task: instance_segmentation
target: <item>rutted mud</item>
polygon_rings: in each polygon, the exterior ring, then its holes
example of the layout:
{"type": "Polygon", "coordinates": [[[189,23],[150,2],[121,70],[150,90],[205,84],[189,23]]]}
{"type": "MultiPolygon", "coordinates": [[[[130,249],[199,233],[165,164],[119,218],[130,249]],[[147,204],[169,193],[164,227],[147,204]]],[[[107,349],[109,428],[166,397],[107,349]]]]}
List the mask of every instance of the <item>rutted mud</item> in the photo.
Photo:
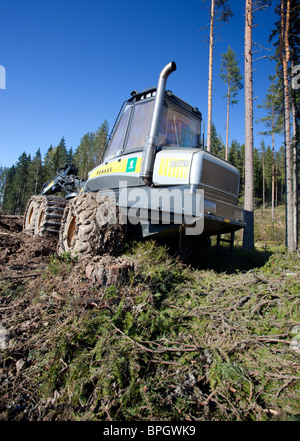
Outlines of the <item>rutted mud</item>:
{"type": "Polygon", "coordinates": [[[46,237],[35,237],[27,233],[22,231],[23,216],[0,216],[0,275],[3,277],[26,276],[30,274],[30,271],[44,268],[47,260],[51,254],[55,252],[56,244],[56,239],[50,235],[46,237]]]}
{"type": "MultiPolygon", "coordinates": [[[[111,284],[118,286],[122,297],[121,282],[128,281],[134,266],[126,257],[115,257],[108,255],[81,258],[78,262],[71,260],[69,256],[57,257],[57,236],[46,232],[41,236],[35,236],[23,230],[23,216],[0,216],[0,279],[1,289],[0,306],[1,318],[0,325],[2,349],[8,349],[10,356],[6,359],[5,352],[0,352],[1,362],[0,381],[3,392],[0,398],[0,420],[35,420],[40,418],[40,405],[38,394],[19,373],[32,365],[31,354],[40,349],[40,344],[36,336],[50,329],[55,330],[57,321],[61,320],[61,315],[72,313],[68,308],[81,308],[80,311],[72,309],[73,313],[83,312],[88,308],[113,308],[116,299],[104,299],[106,291],[111,284]],[[67,304],[68,312],[63,312],[62,303],[67,304]],[[18,382],[18,393],[13,393],[13,389],[18,382]]],[[[48,412],[46,404],[44,411],[48,412]]]]}
{"type": "MultiPolygon", "coordinates": [[[[0,216],[0,277],[10,279],[16,277],[21,278],[30,277],[31,272],[36,270],[34,277],[42,274],[42,270],[48,265],[51,260],[55,263],[58,237],[47,233],[42,236],[34,236],[27,232],[22,230],[23,216],[0,216]]],[[[85,279],[90,279],[92,283],[98,282],[98,284],[112,284],[122,279],[122,271],[124,268],[124,277],[128,277],[128,268],[133,268],[132,264],[128,262],[125,257],[115,257],[108,255],[82,258],[79,263],[74,266],[66,278],[64,288],[68,289],[68,283],[71,290],[78,286],[78,281],[85,279]]]]}

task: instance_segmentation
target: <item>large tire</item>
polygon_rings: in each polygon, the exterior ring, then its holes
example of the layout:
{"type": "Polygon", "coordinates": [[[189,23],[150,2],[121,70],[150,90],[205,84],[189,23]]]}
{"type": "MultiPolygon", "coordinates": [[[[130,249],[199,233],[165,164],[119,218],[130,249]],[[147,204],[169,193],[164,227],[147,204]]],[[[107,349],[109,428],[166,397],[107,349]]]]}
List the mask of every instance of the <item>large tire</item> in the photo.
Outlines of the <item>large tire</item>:
{"type": "Polygon", "coordinates": [[[39,205],[36,213],[34,230],[34,234],[40,236],[45,234],[50,233],[54,235],[58,235],[63,215],[65,209],[66,201],[62,198],[55,196],[39,196],[38,201],[39,205]]]}
{"type": "Polygon", "coordinates": [[[107,253],[114,256],[120,254],[124,249],[126,241],[126,224],[117,222],[119,218],[119,212],[115,204],[115,200],[93,193],[84,193],[74,198],[67,206],[62,220],[62,224],[60,229],[57,250],[59,256],[66,252],[70,253],[71,257],[79,257],[101,255],[107,253]],[[115,223],[111,223],[110,213],[113,216],[115,223]]]}
{"type": "Polygon", "coordinates": [[[32,196],[29,200],[26,207],[24,215],[23,230],[31,234],[34,234],[36,218],[38,210],[40,203],[40,197],[38,196],[32,196]]]}

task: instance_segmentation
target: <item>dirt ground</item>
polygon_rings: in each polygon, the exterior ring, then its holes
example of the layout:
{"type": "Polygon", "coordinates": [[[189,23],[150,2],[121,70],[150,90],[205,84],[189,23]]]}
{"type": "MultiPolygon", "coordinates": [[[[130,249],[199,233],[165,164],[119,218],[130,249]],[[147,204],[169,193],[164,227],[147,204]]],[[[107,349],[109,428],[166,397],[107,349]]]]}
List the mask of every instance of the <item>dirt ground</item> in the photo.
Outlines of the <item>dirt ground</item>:
{"type": "Polygon", "coordinates": [[[22,226],[23,220],[22,216],[0,216],[0,277],[6,277],[29,276],[30,272],[36,270],[37,268],[41,269],[49,255],[55,252],[56,244],[56,239],[50,236],[45,238],[37,238],[22,231],[22,226]]]}
{"type": "MultiPolygon", "coordinates": [[[[52,272],[55,276],[55,270],[60,271],[63,265],[56,257],[57,237],[50,234],[42,236],[34,236],[22,230],[23,216],[0,216],[0,281],[6,280],[30,284],[40,287],[39,278],[44,277],[44,270],[50,261],[52,265],[52,272]],[[30,283],[34,280],[34,284],[30,283]]],[[[124,257],[114,257],[107,255],[81,259],[79,263],[73,267],[70,273],[65,277],[61,295],[72,295],[76,290],[83,296],[88,293],[95,282],[103,282],[110,284],[115,283],[125,273],[128,266],[132,267],[132,264],[126,261],[124,257]],[[103,268],[108,268],[111,270],[103,274],[103,268]],[[113,280],[108,280],[109,276],[113,280]]]]}
{"type": "Polygon", "coordinates": [[[299,255],[275,255],[268,261],[256,261],[249,267],[249,259],[238,257],[233,262],[235,273],[221,269],[191,271],[151,243],[137,248],[134,253],[117,257],[106,255],[72,261],[69,255],[57,256],[57,238],[50,235],[38,237],[22,231],[23,220],[21,216],[0,216],[0,421],[20,421],[89,419],[138,418],[151,420],[154,414],[159,419],[211,420],[244,419],[299,419],[298,376],[300,335],[298,314],[299,302],[299,255]],[[126,395],[134,383],[136,388],[132,396],[126,395]],[[248,267],[237,271],[242,259],[248,267]],[[152,382],[156,391],[161,384],[161,390],[152,396],[152,382]],[[136,382],[121,383],[127,378],[136,378],[136,382]],[[161,400],[165,403],[165,414],[161,413],[161,400]],[[126,329],[131,329],[131,336],[126,334],[126,329]],[[123,400],[130,398],[125,407],[123,400]],[[173,351],[180,347],[183,352],[173,351]]]}
{"type": "Polygon", "coordinates": [[[26,376],[19,376],[20,371],[29,368],[31,363],[30,353],[40,344],[37,340],[37,334],[44,329],[55,328],[55,324],[60,318],[62,303],[79,304],[82,310],[92,307],[105,307],[105,302],[101,303],[105,289],[102,285],[118,284],[128,277],[128,269],[132,269],[132,262],[127,262],[125,257],[98,256],[92,259],[83,259],[75,265],[68,258],[60,259],[56,255],[57,238],[49,234],[42,237],[34,236],[22,230],[23,216],[0,216],[0,286],[1,290],[0,303],[0,341],[1,349],[9,349],[9,355],[8,359],[0,350],[0,420],[10,420],[39,419],[40,405],[36,405],[38,398],[32,389],[30,379],[26,380],[26,376]],[[43,301],[39,300],[44,295],[43,301]]]}

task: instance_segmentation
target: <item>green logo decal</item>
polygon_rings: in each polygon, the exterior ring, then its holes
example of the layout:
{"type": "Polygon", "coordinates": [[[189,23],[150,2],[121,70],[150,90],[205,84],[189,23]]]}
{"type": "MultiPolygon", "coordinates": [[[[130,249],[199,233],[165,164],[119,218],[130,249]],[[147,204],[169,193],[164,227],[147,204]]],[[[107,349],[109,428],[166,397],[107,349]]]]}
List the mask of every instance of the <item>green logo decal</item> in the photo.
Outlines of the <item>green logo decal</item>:
{"type": "Polygon", "coordinates": [[[127,163],[126,172],[134,172],[136,168],[137,158],[131,158],[129,159],[128,159],[127,163]]]}

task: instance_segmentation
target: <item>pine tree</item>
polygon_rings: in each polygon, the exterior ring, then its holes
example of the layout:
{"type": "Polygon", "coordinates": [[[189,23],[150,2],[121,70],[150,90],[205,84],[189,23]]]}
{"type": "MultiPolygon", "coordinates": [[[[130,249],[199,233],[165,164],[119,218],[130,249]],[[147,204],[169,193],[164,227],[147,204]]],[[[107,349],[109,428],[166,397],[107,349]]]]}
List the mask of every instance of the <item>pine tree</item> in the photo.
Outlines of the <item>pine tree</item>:
{"type": "Polygon", "coordinates": [[[247,225],[244,229],[243,238],[243,247],[250,250],[254,249],[254,188],[253,165],[253,82],[252,59],[252,38],[253,16],[253,9],[252,0],[246,0],[245,13],[245,53],[244,57],[245,81],[245,186],[244,205],[245,221],[247,225]]]}
{"type": "MultiPolygon", "coordinates": [[[[282,98],[284,118],[284,126],[286,183],[285,187],[286,193],[286,244],[289,250],[295,250],[298,245],[297,241],[298,237],[298,193],[297,189],[298,185],[297,178],[297,142],[293,142],[290,122],[291,108],[293,112],[293,99],[294,93],[291,93],[291,87],[290,76],[292,67],[297,61],[299,54],[300,43],[299,30],[299,0],[280,0],[275,10],[279,17],[274,29],[270,36],[270,40],[275,39],[274,45],[276,49],[275,57],[278,62],[277,69],[278,84],[282,91],[282,98]]],[[[297,121],[295,127],[297,130],[297,121]]]]}
{"type": "Polygon", "coordinates": [[[281,0],[280,7],[280,36],[279,55],[282,68],[283,84],[284,110],[284,132],[286,155],[286,191],[287,195],[286,200],[287,216],[287,246],[290,251],[294,251],[296,247],[294,232],[294,213],[293,195],[292,150],[291,141],[290,118],[290,102],[289,91],[288,68],[288,64],[290,60],[290,46],[289,42],[290,24],[290,16],[291,0],[281,0]]]}
{"type": "Polygon", "coordinates": [[[264,108],[267,112],[267,116],[260,119],[260,121],[264,123],[267,130],[259,133],[265,136],[272,136],[272,222],[274,222],[275,214],[275,134],[281,132],[283,123],[281,108],[281,100],[280,94],[276,86],[274,81],[274,77],[268,77],[271,82],[270,86],[266,95],[266,99],[263,101],[262,105],[258,105],[258,108],[264,108]]]}
{"type": "MultiPolygon", "coordinates": [[[[243,238],[243,247],[250,250],[254,249],[254,187],[253,164],[253,89],[252,46],[253,42],[252,40],[253,18],[254,11],[253,4],[253,0],[245,0],[245,18],[244,61],[245,83],[245,182],[244,205],[245,221],[247,225],[244,229],[243,238]]],[[[270,0],[260,0],[255,2],[256,10],[260,9],[265,5],[270,5],[270,0]]]]}
{"type": "Polygon", "coordinates": [[[207,150],[211,152],[211,137],[212,115],[212,92],[213,70],[213,55],[215,39],[215,32],[216,22],[220,22],[227,23],[233,15],[232,11],[228,3],[228,0],[210,0],[210,26],[209,49],[209,68],[208,91],[208,116],[207,139],[207,150]]]}
{"type": "MultiPolygon", "coordinates": [[[[298,219],[298,194],[299,184],[298,182],[299,146],[300,104],[300,96],[295,87],[292,87],[291,96],[291,100],[293,124],[293,135],[292,139],[293,159],[293,199],[294,235],[295,247],[298,248],[298,234],[299,230],[298,219]]],[[[290,30],[289,40],[291,51],[290,58],[291,56],[291,69],[293,73],[295,67],[299,73],[300,45],[300,35],[299,31],[300,15],[300,9],[299,2],[295,0],[291,0],[290,30]]]]}
{"type": "Polygon", "coordinates": [[[243,77],[240,72],[238,65],[238,60],[236,59],[236,55],[229,45],[227,53],[221,54],[222,58],[221,67],[219,76],[225,83],[227,87],[227,92],[225,96],[227,99],[227,106],[226,129],[225,159],[228,160],[228,147],[229,125],[229,111],[230,105],[235,104],[238,102],[235,98],[237,95],[239,90],[243,88],[243,85],[241,81],[243,77]]]}

